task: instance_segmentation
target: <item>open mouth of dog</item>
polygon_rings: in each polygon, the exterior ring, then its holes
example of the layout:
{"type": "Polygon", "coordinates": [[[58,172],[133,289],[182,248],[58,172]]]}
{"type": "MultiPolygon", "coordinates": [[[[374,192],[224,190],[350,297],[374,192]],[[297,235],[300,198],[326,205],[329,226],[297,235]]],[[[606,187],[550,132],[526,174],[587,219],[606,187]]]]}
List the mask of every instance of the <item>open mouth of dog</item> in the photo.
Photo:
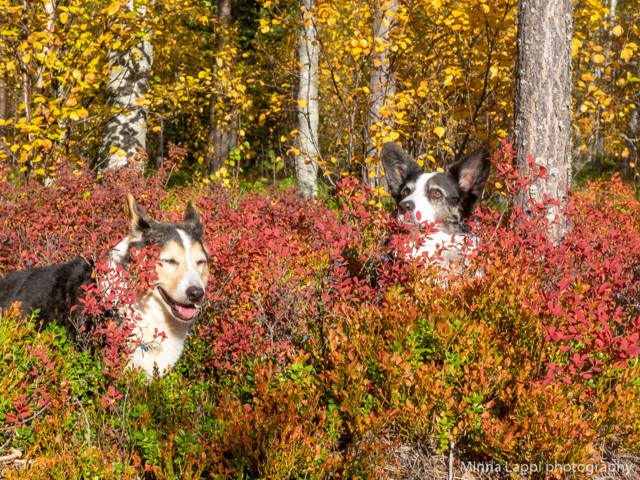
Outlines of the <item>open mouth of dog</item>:
{"type": "Polygon", "coordinates": [[[199,306],[195,304],[182,304],[173,300],[168,294],[162,287],[156,286],[166,304],[169,306],[174,316],[179,319],[185,321],[191,321],[195,317],[199,310],[199,306]]]}

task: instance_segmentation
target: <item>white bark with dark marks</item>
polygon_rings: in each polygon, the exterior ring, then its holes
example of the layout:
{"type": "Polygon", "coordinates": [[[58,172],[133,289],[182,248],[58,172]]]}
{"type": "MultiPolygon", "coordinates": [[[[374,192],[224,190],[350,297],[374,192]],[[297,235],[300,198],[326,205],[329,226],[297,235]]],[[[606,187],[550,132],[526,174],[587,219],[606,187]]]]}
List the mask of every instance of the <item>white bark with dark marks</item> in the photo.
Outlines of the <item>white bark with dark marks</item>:
{"type": "MultiPolygon", "coordinates": [[[[117,110],[115,116],[107,122],[103,136],[100,161],[102,167],[116,169],[130,166],[132,158],[139,152],[146,148],[147,120],[147,108],[142,101],[149,90],[149,81],[153,59],[152,32],[147,32],[146,37],[139,40],[136,46],[129,51],[124,52],[113,50],[109,52],[109,61],[111,68],[107,85],[107,105],[117,110]],[[123,151],[125,155],[118,155],[118,151],[110,152],[114,147],[123,151]]],[[[138,16],[144,17],[147,12],[146,5],[137,5],[138,16]]],[[[133,11],[134,7],[133,1],[129,0],[128,8],[133,11]]]]}
{"type": "Polygon", "coordinates": [[[318,135],[319,116],[318,105],[318,77],[319,49],[316,39],[317,33],[315,24],[313,20],[313,12],[315,8],[315,0],[300,0],[300,8],[301,20],[299,36],[298,61],[300,65],[298,89],[298,114],[299,146],[300,153],[296,157],[296,172],[299,191],[302,197],[315,197],[318,193],[318,160],[319,156],[318,135]]]}
{"type": "MultiPolygon", "coordinates": [[[[391,47],[390,33],[394,27],[395,19],[398,9],[398,0],[387,1],[383,0],[376,0],[372,26],[372,48],[369,89],[370,93],[370,98],[368,110],[368,129],[369,135],[366,141],[366,158],[376,157],[376,147],[373,141],[374,131],[374,124],[379,128],[393,124],[393,118],[386,120],[381,113],[384,105],[393,102],[396,91],[396,79],[391,67],[390,57],[391,47]]],[[[370,165],[365,163],[363,170],[364,181],[374,188],[378,187],[381,177],[379,163],[374,168],[374,177],[369,177],[370,165]]]]}
{"type": "MultiPolygon", "coordinates": [[[[5,78],[5,72],[0,71],[0,143],[5,134],[5,123],[8,118],[7,115],[7,84],[5,78]]],[[[0,49],[0,54],[2,53],[2,49],[0,49]]]]}
{"type": "MultiPolygon", "coordinates": [[[[237,143],[235,125],[237,114],[236,110],[226,98],[226,88],[220,80],[214,86],[214,91],[211,96],[209,107],[209,130],[207,146],[207,169],[209,175],[214,174],[223,167],[229,156],[230,152],[234,149],[237,143]],[[222,118],[230,114],[231,120],[227,122],[222,118]]],[[[217,28],[216,49],[219,55],[228,48],[229,38],[229,30],[231,26],[231,0],[217,0],[217,28]]],[[[214,75],[218,75],[218,66],[214,63],[213,69],[214,75]]]]}
{"type": "Polygon", "coordinates": [[[562,210],[568,200],[567,191],[570,184],[571,172],[571,62],[572,14],[573,4],[571,0],[519,0],[516,66],[516,86],[514,143],[517,153],[517,163],[522,174],[529,174],[528,155],[532,156],[536,162],[546,168],[548,180],[537,180],[530,190],[519,197],[518,201],[526,211],[528,197],[540,202],[544,194],[561,202],[559,207],[548,206],[547,217],[551,221],[558,215],[558,225],[553,226],[550,233],[554,241],[561,238],[567,226],[562,210]]]}

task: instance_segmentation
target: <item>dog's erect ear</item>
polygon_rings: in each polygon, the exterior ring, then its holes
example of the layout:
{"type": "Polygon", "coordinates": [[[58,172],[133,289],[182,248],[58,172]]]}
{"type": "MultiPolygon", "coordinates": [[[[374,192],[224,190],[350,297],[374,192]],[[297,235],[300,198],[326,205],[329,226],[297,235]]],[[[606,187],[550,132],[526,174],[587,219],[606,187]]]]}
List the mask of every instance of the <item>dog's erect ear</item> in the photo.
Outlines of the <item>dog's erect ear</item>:
{"type": "Polygon", "coordinates": [[[481,147],[458,162],[449,168],[449,173],[453,176],[459,187],[465,195],[463,199],[463,214],[464,218],[468,218],[473,212],[482,196],[490,171],[490,154],[485,148],[481,147]]]}
{"type": "Polygon", "coordinates": [[[200,240],[202,236],[203,232],[203,228],[199,212],[192,202],[188,202],[186,209],[184,218],[183,223],[187,225],[190,229],[196,239],[200,240]]]}
{"type": "Polygon", "coordinates": [[[393,142],[388,142],[383,144],[380,156],[383,166],[389,192],[394,198],[399,199],[402,187],[409,178],[422,173],[421,167],[399,146],[393,142]]]}
{"type": "Polygon", "coordinates": [[[154,220],[137,205],[136,201],[131,193],[126,193],[126,205],[125,209],[130,222],[130,234],[132,239],[140,239],[149,229],[154,220]]]}

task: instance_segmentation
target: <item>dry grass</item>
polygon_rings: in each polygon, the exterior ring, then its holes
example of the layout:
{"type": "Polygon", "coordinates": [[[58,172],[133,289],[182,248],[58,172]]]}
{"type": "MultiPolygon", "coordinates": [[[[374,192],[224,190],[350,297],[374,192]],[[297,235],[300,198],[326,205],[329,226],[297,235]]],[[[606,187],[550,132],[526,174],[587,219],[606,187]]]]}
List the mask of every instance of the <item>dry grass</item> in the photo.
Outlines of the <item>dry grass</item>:
{"type": "Polygon", "coordinates": [[[525,480],[556,479],[576,480],[580,479],[599,480],[640,480],[640,453],[624,452],[615,454],[611,452],[605,452],[606,463],[616,467],[590,476],[583,473],[566,473],[559,477],[547,473],[523,474],[509,473],[505,471],[490,471],[490,463],[474,458],[456,455],[453,458],[453,463],[450,477],[449,466],[450,461],[447,453],[438,453],[434,444],[420,440],[408,441],[397,441],[397,447],[393,452],[387,466],[380,476],[387,479],[398,480],[500,480],[516,478],[525,480]],[[486,471],[477,470],[473,471],[463,467],[471,462],[480,465],[485,465],[486,471]]]}

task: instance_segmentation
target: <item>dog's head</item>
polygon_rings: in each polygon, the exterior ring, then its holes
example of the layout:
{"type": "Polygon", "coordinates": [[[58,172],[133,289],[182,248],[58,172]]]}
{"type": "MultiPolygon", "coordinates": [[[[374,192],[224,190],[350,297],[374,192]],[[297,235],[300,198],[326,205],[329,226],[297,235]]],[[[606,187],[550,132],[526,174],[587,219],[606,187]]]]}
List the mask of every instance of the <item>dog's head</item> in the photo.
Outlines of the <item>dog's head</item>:
{"type": "Polygon", "coordinates": [[[408,223],[416,226],[423,222],[435,223],[439,219],[438,229],[446,234],[454,235],[467,233],[468,229],[465,220],[472,215],[482,195],[489,176],[490,166],[489,153],[483,148],[477,150],[450,167],[445,173],[434,172],[426,173],[403,149],[393,142],[383,144],[381,158],[389,192],[397,202],[397,219],[399,223],[408,223]]]}
{"type": "Polygon", "coordinates": [[[116,247],[116,252],[120,251],[122,261],[128,259],[131,247],[140,250],[146,246],[154,246],[160,249],[156,265],[157,279],[154,283],[153,293],[167,309],[175,319],[184,322],[193,321],[205,296],[205,290],[208,280],[208,255],[202,240],[203,228],[199,213],[192,203],[188,203],[182,223],[157,222],[140,209],[131,193],[126,195],[126,210],[130,223],[130,231],[123,247],[116,247]]]}

